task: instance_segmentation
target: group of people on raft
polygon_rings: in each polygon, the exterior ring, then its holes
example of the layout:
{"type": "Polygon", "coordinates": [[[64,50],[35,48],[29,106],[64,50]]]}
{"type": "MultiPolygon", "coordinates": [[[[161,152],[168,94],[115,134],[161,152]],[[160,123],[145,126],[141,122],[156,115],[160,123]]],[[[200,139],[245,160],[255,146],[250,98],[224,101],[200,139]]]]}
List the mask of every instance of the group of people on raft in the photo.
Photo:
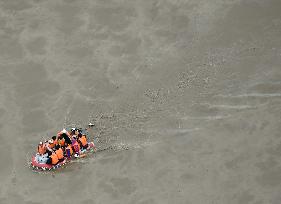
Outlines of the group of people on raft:
{"type": "MultiPolygon", "coordinates": [[[[71,158],[72,156],[79,157],[80,154],[88,148],[88,143],[87,138],[85,133],[83,133],[81,129],[73,128],[72,127],[71,131],[66,131],[68,130],[64,129],[56,134],[58,135],[51,137],[53,138],[47,141],[41,142],[38,145],[38,150],[37,157],[40,163],[44,163],[48,164],[55,165],[62,161],[67,157],[67,158],[71,158]]],[[[94,147],[94,151],[96,150],[94,147]]]]}

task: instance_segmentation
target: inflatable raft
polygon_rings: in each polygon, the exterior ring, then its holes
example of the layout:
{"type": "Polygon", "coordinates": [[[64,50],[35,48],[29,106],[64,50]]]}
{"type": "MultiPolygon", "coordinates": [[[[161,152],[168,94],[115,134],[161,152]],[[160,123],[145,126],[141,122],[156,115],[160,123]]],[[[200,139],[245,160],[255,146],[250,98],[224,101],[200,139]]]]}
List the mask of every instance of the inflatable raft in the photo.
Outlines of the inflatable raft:
{"type": "Polygon", "coordinates": [[[81,151],[80,155],[76,157],[74,156],[73,156],[69,158],[65,157],[64,160],[55,165],[49,164],[44,163],[46,162],[42,162],[45,160],[44,156],[40,156],[37,154],[32,156],[31,163],[31,167],[35,170],[40,170],[44,171],[48,170],[48,171],[60,168],[64,166],[68,163],[73,159],[77,159],[84,158],[90,152],[94,152],[95,150],[95,146],[93,142],[89,142],[88,144],[88,148],[84,150],[81,151]]]}

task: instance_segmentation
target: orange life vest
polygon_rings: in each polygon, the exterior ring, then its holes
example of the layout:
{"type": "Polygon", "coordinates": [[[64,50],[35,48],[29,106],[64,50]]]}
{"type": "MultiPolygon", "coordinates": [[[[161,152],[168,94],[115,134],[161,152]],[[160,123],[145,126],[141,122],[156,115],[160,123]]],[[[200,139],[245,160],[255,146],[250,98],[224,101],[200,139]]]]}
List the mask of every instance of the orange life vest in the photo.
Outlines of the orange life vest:
{"type": "Polygon", "coordinates": [[[68,145],[66,149],[66,150],[69,149],[70,151],[70,153],[72,156],[73,152],[71,145],[68,145]]]}
{"type": "Polygon", "coordinates": [[[38,145],[38,153],[42,155],[46,153],[46,147],[43,143],[42,145],[38,145]]]}
{"type": "Polygon", "coordinates": [[[55,165],[59,162],[58,156],[54,153],[53,152],[51,156],[50,156],[52,160],[52,164],[55,165]]]}
{"type": "Polygon", "coordinates": [[[81,143],[83,147],[87,145],[87,140],[85,136],[84,135],[80,138],[79,139],[79,140],[81,143]]]}
{"type": "Polygon", "coordinates": [[[50,144],[49,142],[48,146],[49,144],[49,148],[53,149],[55,147],[55,143],[50,144]]]}
{"type": "Polygon", "coordinates": [[[58,140],[57,139],[53,141],[55,142],[53,144],[56,146],[58,144],[58,140]]]}
{"type": "Polygon", "coordinates": [[[60,147],[57,151],[56,149],[56,152],[55,152],[59,160],[64,158],[63,151],[60,147]]]}
{"type": "Polygon", "coordinates": [[[61,146],[65,146],[65,141],[63,137],[62,139],[60,139],[58,140],[58,144],[61,146]]]}

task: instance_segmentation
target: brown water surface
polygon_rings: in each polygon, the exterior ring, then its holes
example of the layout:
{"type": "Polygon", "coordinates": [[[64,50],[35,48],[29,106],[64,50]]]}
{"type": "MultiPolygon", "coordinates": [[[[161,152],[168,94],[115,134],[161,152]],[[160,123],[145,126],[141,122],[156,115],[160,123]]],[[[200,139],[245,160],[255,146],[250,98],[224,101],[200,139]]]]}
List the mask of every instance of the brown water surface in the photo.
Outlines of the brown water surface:
{"type": "Polygon", "coordinates": [[[28,204],[43,203],[128,203],[148,204],[157,203],[264,204],[279,204],[281,200],[281,137],[280,133],[281,107],[281,0],[260,1],[256,0],[243,1],[237,0],[165,0],[136,1],[122,0],[53,0],[49,1],[35,0],[0,0],[0,7],[0,176],[0,203],[24,203],[28,204]],[[97,139],[97,146],[101,149],[109,149],[72,163],[67,168],[53,172],[36,173],[27,167],[30,157],[40,140],[51,136],[66,125],[78,124],[84,127],[90,120],[96,124],[90,134],[97,139]]]}

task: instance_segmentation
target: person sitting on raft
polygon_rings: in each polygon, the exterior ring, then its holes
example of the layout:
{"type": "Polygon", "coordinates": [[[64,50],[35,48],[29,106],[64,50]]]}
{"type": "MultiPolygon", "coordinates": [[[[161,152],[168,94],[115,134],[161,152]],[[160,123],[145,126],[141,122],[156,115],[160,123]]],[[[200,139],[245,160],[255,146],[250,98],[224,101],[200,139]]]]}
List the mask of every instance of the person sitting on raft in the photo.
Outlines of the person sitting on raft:
{"type": "Polygon", "coordinates": [[[46,148],[46,152],[49,154],[51,154],[53,152],[53,148],[55,147],[53,139],[52,139],[48,140],[48,141],[49,142],[45,141],[45,144],[44,144],[46,148]]]}
{"type": "Polygon", "coordinates": [[[42,164],[45,164],[48,159],[48,156],[46,146],[43,142],[39,142],[38,147],[38,152],[35,157],[37,159],[35,160],[42,164]]]}
{"type": "Polygon", "coordinates": [[[63,161],[64,159],[64,153],[62,149],[59,145],[56,145],[55,149],[56,148],[55,154],[57,155],[59,162],[63,161]]]}
{"type": "Polygon", "coordinates": [[[65,145],[65,140],[61,134],[57,139],[58,146],[59,144],[61,148],[62,146],[64,149],[65,145]]]}
{"type": "Polygon", "coordinates": [[[51,152],[48,152],[49,157],[46,163],[46,164],[50,164],[54,165],[58,164],[59,160],[57,154],[53,151],[54,152],[49,153],[51,152]]]}
{"type": "Polygon", "coordinates": [[[78,143],[79,143],[82,150],[83,150],[88,148],[88,144],[87,140],[86,135],[79,132],[78,137],[78,143]]]}
{"type": "Polygon", "coordinates": [[[65,130],[67,129],[64,129],[58,133],[57,136],[59,138],[64,138],[65,142],[69,144],[71,144],[71,138],[70,140],[71,136],[68,131],[65,130]]]}
{"type": "Polygon", "coordinates": [[[74,157],[75,155],[75,157],[79,157],[80,151],[80,146],[78,142],[77,141],[77,136],[75,135],[72,136],[72,142],[71,140],[72,147],[75,153],[74,157]]]}
{"type": "Polygon", "coordinates": [[[38,149],[37,147],[38,152],[40,155],[44,155],[46,152],[46,148],[45,144],[42,143],[44,142],[40,142],[38,145],[38,149]]]}
{"type": "Polygon", "coordinates": [[[71,128],[70,136],[71,134],[71,136],[76,135],[77,135],[77,129],[75,128],[71,128]]]}
{"type": "Polygon", "coordinates": [[[55,144],[56,145],[54,140],[52,139],[51,138],[48,142],[48,144],[49,142],[48,147],[53,150],[55,148],[55,144]]]}
{"type": "Polygon", "coordinates": [[[73,150],[71,144],[65,143],[66,144],[65,153],[66,151],[66,156],[69,158],[71,158],[73,154],[73,150]]]}
{"type": "Polygon", "coordinates": [[[58,141],[57,136],[52,136],[52,140],[53,140],[55,147],[58,143],[58,141]]]}

